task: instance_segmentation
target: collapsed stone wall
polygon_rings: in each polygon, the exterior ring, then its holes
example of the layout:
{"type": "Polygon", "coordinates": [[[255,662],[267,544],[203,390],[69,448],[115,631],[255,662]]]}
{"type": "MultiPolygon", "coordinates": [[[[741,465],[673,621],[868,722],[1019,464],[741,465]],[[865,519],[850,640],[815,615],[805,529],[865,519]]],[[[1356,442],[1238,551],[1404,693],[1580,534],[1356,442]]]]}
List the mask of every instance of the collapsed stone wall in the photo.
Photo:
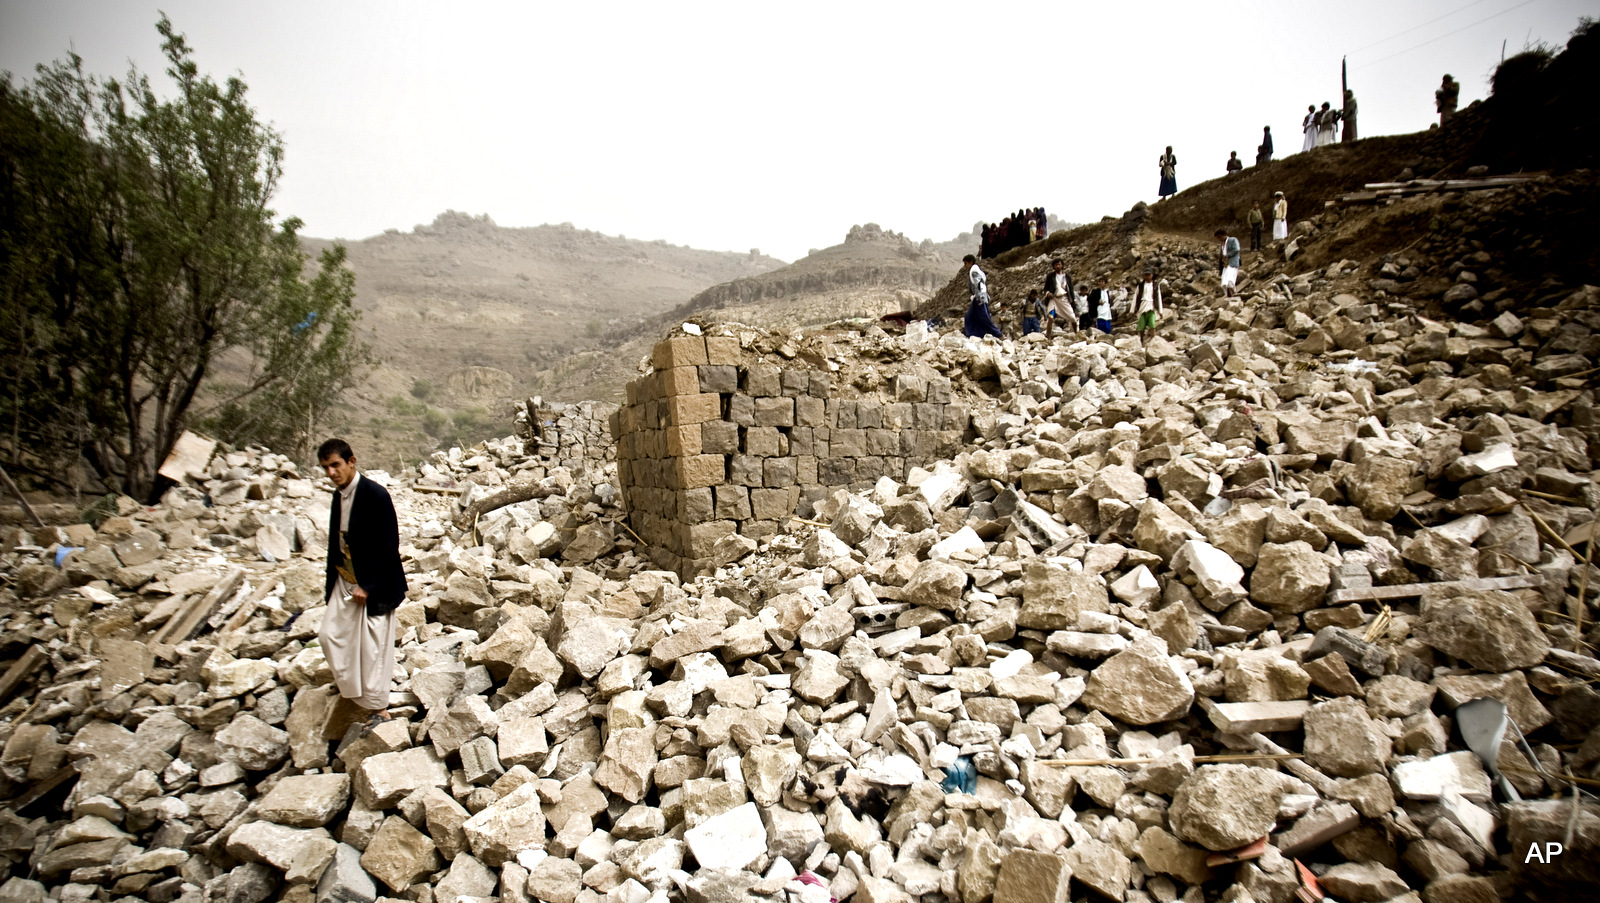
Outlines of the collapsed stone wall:
{"type": "Polygon", "coordinates": [[[615,446],[612,441],[611,418],[619,406],[610,403],[589,401],[574,403],[547,402],[536,396],[519,404],[515,420],[517,434],[523,439],[526,452],[561,466],[572,468],[582,463],[603,463],[616,460],[615,446]]]}
{"type": "Polygon", "coordinates": [[[736,534],[755,541],[775,535],[804,499],[817,499],[831,489],[868,487],[884,475],[902,481],[912,468],[957,455],[965,443],[972,419],[969,407],[954,397],[949,377],[902,374],[839,383],[828,369],[791,358],[768,360],[741,347],[740,337],[724,334],[670,336],[653,348],[651,372],[626,386],[626,404],[615,413],[610,429],[616,438],[617,472],[629,523],[658,565],[691,576],[714,564],[718,541],[736,534]]]}

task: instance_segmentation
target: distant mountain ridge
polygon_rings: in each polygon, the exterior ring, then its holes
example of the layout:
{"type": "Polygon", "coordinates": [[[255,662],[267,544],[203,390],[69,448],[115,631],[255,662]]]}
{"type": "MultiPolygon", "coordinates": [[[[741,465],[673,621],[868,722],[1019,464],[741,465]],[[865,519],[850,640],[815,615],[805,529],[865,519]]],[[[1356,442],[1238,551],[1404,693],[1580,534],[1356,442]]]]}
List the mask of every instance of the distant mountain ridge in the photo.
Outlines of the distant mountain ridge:
{"type": "MultiPolygon", "coordinates": [[[[468,368],[489,368],[509,375],[490,382],[510,386],[512,398],[536,393],[559,380],[575,355],[600,348],[596,341],[607,331],[644,322],[714,285],[782,268],[785,262],[756,252],[709,251],[579,229],[569,223],[522,228],[499,227],[488,215],[472,215],[451,210],[408,232],[395,229],[364,239],[344,242],[357,283],[355,304],[362,312],[363,340],[371,344],[377,364],[364,385],[348,400],[354,427],[351,434],[384,448],[416,454],[430,445],[421,434],[421,413],[397,413],[396,399],[444,408],[435,418],[467,405],[485,406],[484,418],[501,414],[480,392],[451,392],[451,386],[483,384],[482,373],[467,381],[451,375],[468,368]]],[[[332,243],[329,239],[306,238],[303,245],[313,254],[332,243]]]]}

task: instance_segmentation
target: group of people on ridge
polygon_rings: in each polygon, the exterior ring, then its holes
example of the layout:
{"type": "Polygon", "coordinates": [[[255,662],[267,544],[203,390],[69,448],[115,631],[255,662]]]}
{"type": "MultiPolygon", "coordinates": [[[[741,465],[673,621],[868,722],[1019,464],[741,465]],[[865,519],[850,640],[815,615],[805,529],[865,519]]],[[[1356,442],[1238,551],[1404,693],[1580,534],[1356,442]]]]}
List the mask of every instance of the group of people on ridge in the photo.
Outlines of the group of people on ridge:
{"type": "MultiPolygon", "coordinates": [[[[1043,332],[1047,339],[1053,339],[1058,322],[1062,331],[1089,334],[1096,329],[1108,336],[1113,330],[1113,323],[1117,310],[1131,308],[1135,317],[1135,327],[1143,343],[1147,342],[1165,308],[1162,286],[1151,271],[1131,288],[1111,288],[1107,276],[1099,276],[1092,291],[1086,284],[1075,283],[1060,259],[1053,261],[1042,288],[1032,288],[1017,309],[1019,335],[1043,332]]],[[[970,300],[963,324],[963,333],[972,338],[1006,337],[992,315],[986,275],[972,254],[963,259],[963,269],[968,279],[970,300]]]]}
{"type": "Polygon", "coordinates": [[[1336,142],[1349,143],[1357,140],[1357,103],[1352,90],[1345,88],[1343,106],[1339,109],[1331,108],[1330,103],[1324,102],[1319,110],[1315,105],[1310,105],[1302,123],[1304,138],[1302,150],[1307,151],[1336,142]],[[1336,137],[1336,130],[1342,122],[1343,132],[1336,137]]]}
{"type": "Polygon", "coordinates": [[[1023,246],[1046,237],[1048,233],[1047,219],[1043,206],[1019,211],[1005,218],[999,224],[991,223],[984,226],[981,233],[979,257],[986,259],[995,257],[1011,249],[1023,246]]]}

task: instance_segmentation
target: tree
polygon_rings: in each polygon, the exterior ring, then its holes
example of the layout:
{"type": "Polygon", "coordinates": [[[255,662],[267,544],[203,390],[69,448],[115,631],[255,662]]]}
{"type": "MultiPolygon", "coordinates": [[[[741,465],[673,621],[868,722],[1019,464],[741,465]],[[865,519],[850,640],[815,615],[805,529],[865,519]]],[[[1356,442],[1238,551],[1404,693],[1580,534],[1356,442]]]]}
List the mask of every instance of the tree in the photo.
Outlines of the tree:
{"type": "Polygon", "coordinates": [[[221,85],[199,72],[187,44],[164,15],[157,25],[174,90],[164,99],[136,69],[122,82],[87,76],[78,57],[39,68],[35,82],[15,88],[8,73],[0,81],[0,291],[5,302],[0,370],[12,378],[13,390],[0,400],[10,460],[57,473],[82,455],[107,483],[137,497],[150,493],[157,468],[182,431],[200,415],[229,442],[267,442],[287,452],[304,451],[339,393],[353,384],[362,350],[355,339],[354,280],[341,245],[325,250],[313,270],[298,238],[299,219],[277,222],[269,204],[282,173],[284,141],[248,106],[244,81],[234,76],[221,85]],[[225,384],[210,385],[224,360],[243,375],[225,384]],[[216,399],[202,410],[202,388],[216,399]]]}

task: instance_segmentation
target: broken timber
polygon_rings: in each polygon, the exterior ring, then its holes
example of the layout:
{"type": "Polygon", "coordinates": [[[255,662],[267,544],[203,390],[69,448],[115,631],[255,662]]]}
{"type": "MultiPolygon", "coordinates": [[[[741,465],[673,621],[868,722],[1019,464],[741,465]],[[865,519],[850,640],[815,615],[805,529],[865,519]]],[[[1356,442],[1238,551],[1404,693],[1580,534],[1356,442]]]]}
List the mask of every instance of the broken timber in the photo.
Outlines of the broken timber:
{"type": "Polygon", "coordinates": [[[0,702],[7,701],[17,688],[47,657],[46,653],[37,645],[29,647],[5,673],[0,679],[0,702]]]}
{"type": "Polygon", "coordinates": [[[1544,579],[1541,574],[1485,578],[1476,578],[1458,581],[1406,584],[1390,586],[1353,587],[1330,591],[1327,596],[1327,605],[1366,601],[1382,601],[1418,597],[1429,588],[1437,588],[1462,591],[1509,590],[1539,587],[1544,579]]]}
{"type": "Polygon", "coordinates": [[[234,568],[227,573],[210,592],[176,614],[151,637],[150,642],[154,644],[176,644],[187,640],[191,635],[219,604],[231,598],[238,589],[245,576],[244,568],[234,568]]]}
{"type": "Polygon", "coordinates": [[[1508,187],[1542,178],[1544,173],[1529,173],[1497,176],[1475,179],[1429,180],[1413,180],[1405,182],[1385,182],[1364,184],[1362,191],[1352,192],[1340,196],[1338,202],[1342,204],[1376,203],[1385,202],[1405,197],[1443,192],[1484,190],[1508,187]]]}

